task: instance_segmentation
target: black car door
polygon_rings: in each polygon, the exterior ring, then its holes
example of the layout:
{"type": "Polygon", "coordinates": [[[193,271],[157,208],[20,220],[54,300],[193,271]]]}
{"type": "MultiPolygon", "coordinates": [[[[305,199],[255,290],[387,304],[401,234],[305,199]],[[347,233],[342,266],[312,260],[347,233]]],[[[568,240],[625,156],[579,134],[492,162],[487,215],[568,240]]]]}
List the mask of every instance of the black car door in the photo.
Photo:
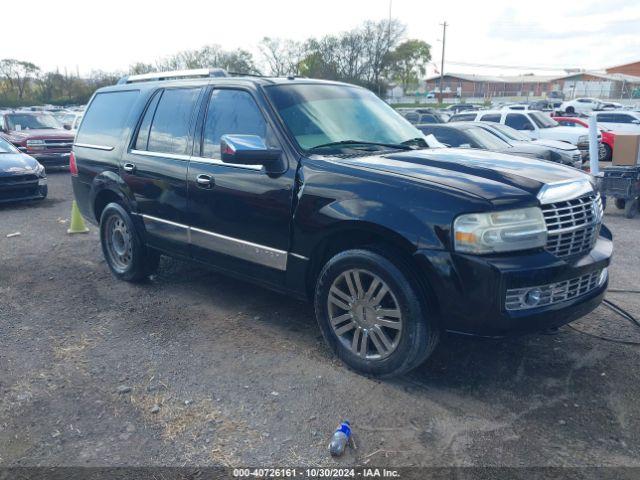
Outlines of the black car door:
{"type": "Polygon", "coordinates": [[[187,179],[188,160],[193,141],[193,130],[195,126],[195,113],[198,100],[204,89],[200,88],[170,88],[157,90],[149,102],[129,150],[123,156],[121,162],[121,175],[133,194],[135,201],[135,213],[141,217],[144,223],[147,236],[147,242],[154,247],[188,256],[187,179]]]}
{"type": "Polygon", "coordinates": [[[269,174],[261,165],[235,165],[222,163],[220,152],[220,137],[227,134],[259,135],[269,147],[281,148],[281,140],[265,112],[266,105],[260,106],[251,92],[247,90],[228,88],[219,88],[211,91],[204,105],[198,125],[199,139],[195,145],[188,172],[189,199],[188,203],[192,254],[197,259],[234,272],[252,276],[271,283],[279,284],[283,283],[289,245],[292,196],[295,168],[288,168],[282,174],[269,174]]]}

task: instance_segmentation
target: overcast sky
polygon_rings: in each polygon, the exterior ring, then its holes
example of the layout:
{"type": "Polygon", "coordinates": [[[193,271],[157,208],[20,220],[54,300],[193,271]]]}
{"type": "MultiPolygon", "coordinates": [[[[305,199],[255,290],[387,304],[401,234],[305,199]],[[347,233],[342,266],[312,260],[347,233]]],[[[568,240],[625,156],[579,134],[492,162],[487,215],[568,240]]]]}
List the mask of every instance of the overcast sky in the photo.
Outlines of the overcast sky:
{"type": "MultiPolygon", "coordinates": [[[[29,0],[4,16],[1,29],[0,58],[16,58],[31,61],[46,69],[65,68],[85,74],[94,69],[123,70],[136,61],[152,62],[157,58],[185,49],[196,48],[206,44],[218,44],[227,49],[244,48],[257,53],[256,44],[265,36],[301,39],[351,29],[366,20],[388,18],[390,0],[258,0],[160,1],[110,0],[98,2],[69,0],[62,2],[47,0],[29,0]]],[[[573,67],[596,69],[640,59],[640,0],[587,0],[575,1],[539,0],[528,2],[479,0],[433,1],[392,0],[392,16],[408,25],[407,37],[425,40],[432,45],[433,60],[439,64],[441,56],[441,24],[445,19],[450,25],[447,31],[446,72],[518,74],[523,72],[548,73],[532,67],[550,68],[573,67]],[[461,64],[519,66],[523,69],[495,69],[461,64]]]]}

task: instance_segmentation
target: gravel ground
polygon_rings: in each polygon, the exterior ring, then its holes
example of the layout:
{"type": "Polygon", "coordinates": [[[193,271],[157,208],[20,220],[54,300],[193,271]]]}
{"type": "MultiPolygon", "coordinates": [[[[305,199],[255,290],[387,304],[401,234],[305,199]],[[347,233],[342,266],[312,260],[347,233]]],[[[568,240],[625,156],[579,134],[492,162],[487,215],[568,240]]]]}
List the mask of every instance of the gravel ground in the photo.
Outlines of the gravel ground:
{"type": "MultiPolygon", "coordinates": [[[[50,173],[50,196],[45,202],[0,207],[0,466],[290,465],[467,466],[640,466],[640,370],[640,348],[590,336],[598,332],[612,338],[640,341],[639,333],[604,306],[555,336],[530,336],[499,341],[447,336],[427,364],[399,380],[377,381],[354,374],[334,359],[325,347],[309,305],[177,260],[163,259],[159,273],[147,284],[135,286],[114,280],[102,257],[95,226],[88,235],[66,235],[72,197],[68,172],[50,173]],[[351,419],[356,446],[337,461],[328,457],[327,442],[338,421],[351,419]]],[[[616,255],[611,272],[611,289],[638,289],[640,218],[628,221],[610,205],[605,219],[616,237],[616,255]]],[[[640,317],[640,295],[612,292],[608,298],[640,317]]]]}

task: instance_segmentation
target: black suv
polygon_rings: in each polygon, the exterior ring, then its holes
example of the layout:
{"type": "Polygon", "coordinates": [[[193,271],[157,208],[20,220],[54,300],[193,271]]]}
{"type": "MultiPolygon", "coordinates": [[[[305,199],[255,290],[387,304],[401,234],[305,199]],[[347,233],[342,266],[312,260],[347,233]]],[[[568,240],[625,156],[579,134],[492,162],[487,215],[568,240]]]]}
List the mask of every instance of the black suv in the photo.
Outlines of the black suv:
{"type": "Polygon", "coordinates": [[[171,79],[170,73],[159,79],[149,74],[122,79],[116,86],[100,89],[92,98],[76,138],[71,163],[74,193],[83,216],[99,224],[102,248],[111,271],[123,281],[143,280],[157,266],[160,253],[192,260],[295,296],[313,300],[320,329],[332,350],[351,367],[367,374],[390,377],[416,367],[432,353],[442,330],[500,337],[509,333],[539,331],[571,322],[594,309],[601,302],[608,283],[607,269],[612,253],[611,233],[602,224],[602,204],[589,175],[559,165],[488,152],[428,147],[430,140],[369,90],[341,83],[291,78],[212,77],[171,79]]]}

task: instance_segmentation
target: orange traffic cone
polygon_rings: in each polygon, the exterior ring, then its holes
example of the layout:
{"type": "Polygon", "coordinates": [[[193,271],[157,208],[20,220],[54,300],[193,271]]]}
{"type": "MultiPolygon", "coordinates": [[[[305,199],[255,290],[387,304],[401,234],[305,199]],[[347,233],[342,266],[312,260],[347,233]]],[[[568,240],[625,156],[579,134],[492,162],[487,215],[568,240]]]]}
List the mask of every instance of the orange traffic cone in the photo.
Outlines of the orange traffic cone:
{"type": "Polygon", "coordinates": [[[70,227],[67,231],[68,234],[87,233],[90,231],[86,226],[77,205],[75,199],[72,204],[71,218],[70,227]]]}

